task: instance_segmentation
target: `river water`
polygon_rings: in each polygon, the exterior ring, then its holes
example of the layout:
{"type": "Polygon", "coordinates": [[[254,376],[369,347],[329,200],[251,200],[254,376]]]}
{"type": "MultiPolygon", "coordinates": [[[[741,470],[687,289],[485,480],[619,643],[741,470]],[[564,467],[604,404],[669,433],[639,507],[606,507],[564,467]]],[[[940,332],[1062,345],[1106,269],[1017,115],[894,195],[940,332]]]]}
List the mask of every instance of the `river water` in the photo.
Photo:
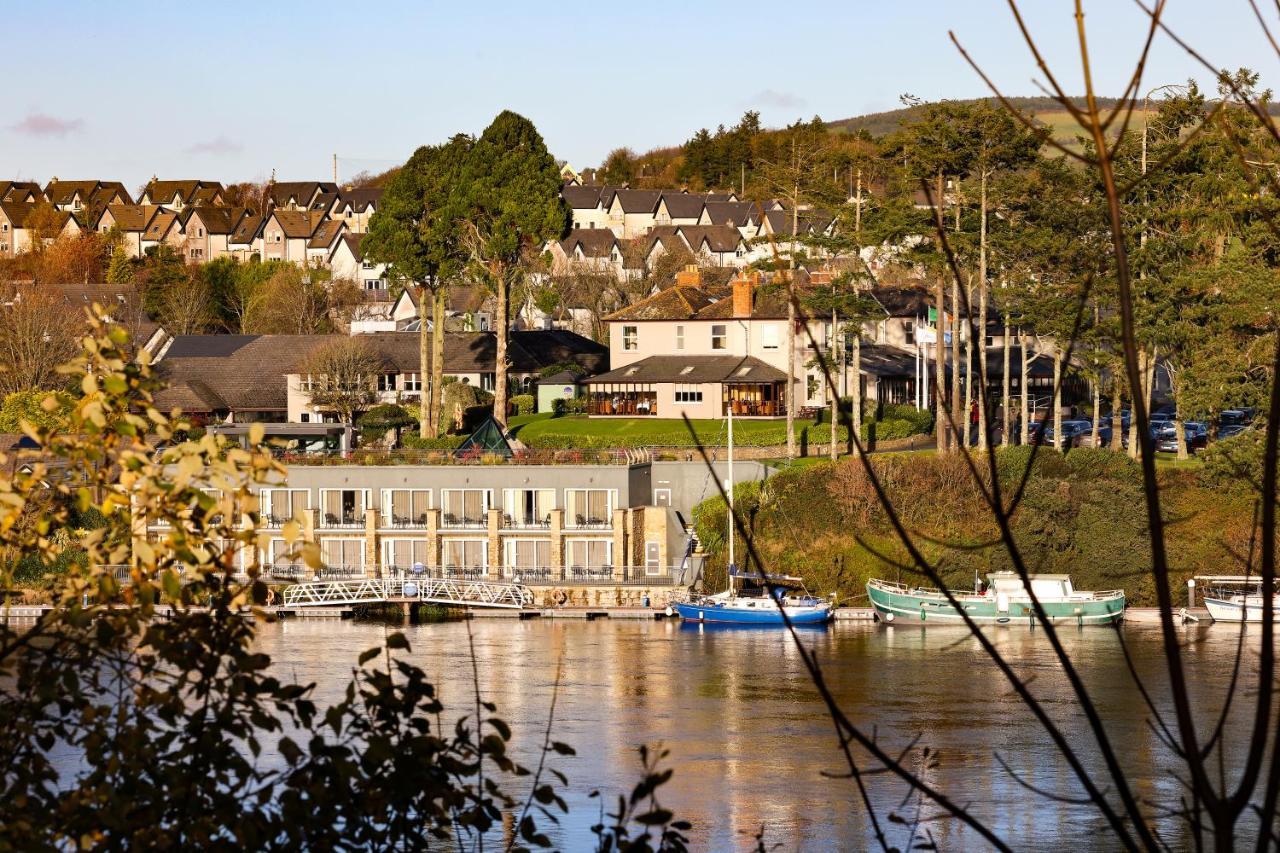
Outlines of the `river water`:
{"type": "MultiPolygon", "coordinates": [[[[515,730],[513,749],[526,764],[534,761],[546,722],[559,660],[563,667],[553,736],[574,746],[578,755],[555,763],[569,777],[571,813],[552,837],[566,850],[589,846],[600,803],[586,796],[595,788],[613,798],[639,780],[638,746],[663,744],[675,777],[661,792],[661,803],[692,823],[695,849],[746,849],[763,827],[765,841],[787,850],[865,849],[875,841],[851,781],[822,775],[843,771],[833,727],[790,639],[783,631],[764,629],[715,630],[663,621],[472,620],[470,624],[482,693],[515,730]]],[[[816,654],[845,713],[895,752],[916,737],[937,756],[927,779],[982,818],[1017,849],[1102,848],[1099,820],[1090,808],[1050,801],[1026,790],[997,762],[997,754],[1025,781],[1062,796],[1077,797],[1081,791],[1053,745],[973,638],[954,628],[842,624],[801,636],[816,654]]],[[[1139,797],[1166,804],[1181,794],[1169,754],[1149,725],[1151,718],[1126,668],[1117,634],[1105,628],[1063,630],[1065,644],[1092,694],[1139,797]]],[[[337,700],[360,651],[377,644],[388,628],[377,624],[293,619],[261,628],[261,649],[271,654],[279,674],[316,684],[320,700],[337,700]]],[[[990,635],[1095,770],[1102,767],[1086,723],[1043,632],[1001,627],[990,635]]],[[[474,703],[467,622],[447,622],[406,627],[415,660],[434,680],[446,705],[463,713],[474,703]]],[[[1231,626],[1180,627],[1198,718],[1211,726],[1227,690],[1238,634],[1231,626]]],[[[1122,630],[1135,667],[1162,713],[1170,712],[1158,628],[1129,625],[1122,630]]],[[[869,783],[877,812],[917,815],[901,783],[880,775],[869,783]]],[[[929,827],[944,849],[982,849],[980,839],[953,822],[939,820],[929,827]]],[[[1227,773],[1245,748],[1243,737],[1228,739],[1227,773]]],[[[1162,827],[1174,849],[1188,846],[1174,822],[1162,827]]],[[[889,823],[890,841],[907,848],[907,829],[889,823]]],[[[1246,636],[1246,673],[1256,646],[1246,636]]]]}

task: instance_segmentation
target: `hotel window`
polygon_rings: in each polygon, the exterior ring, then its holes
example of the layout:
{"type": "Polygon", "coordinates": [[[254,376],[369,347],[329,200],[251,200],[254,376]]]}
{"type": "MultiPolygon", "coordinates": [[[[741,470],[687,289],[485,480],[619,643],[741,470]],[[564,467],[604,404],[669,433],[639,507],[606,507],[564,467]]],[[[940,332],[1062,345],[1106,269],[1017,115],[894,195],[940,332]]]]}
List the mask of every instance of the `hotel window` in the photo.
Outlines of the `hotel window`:
{"type": "Polygon", "coordinates": [[[282,539],[272,539],[269,543],[266,557],[272,567],[292,566],[300,566],[303,562],[299,553],[302,543],[291,544],[282,539]]]}
{"type": "Polygon", "coordinates": [[[483,527],[486,523],[486,515],[491,503],[491,494],[489,490],[481,489],[442,489],[441,494],[442,525],[449,527],[470,526],[483,527]]]}
{"type": "Polygon", "coordinates": [[[638,326],[623,326],[623,349],[627,351],[635,351],[638,347],[638,326]]]}
{"type": "Polygon", "coordinates": [[[365,541],[361,539],[321,539],[322,561],[327,568],[344,569],[363,573],[365,541]]]}
{"type": "Polygon", "coordinates": [[[430,490],[418,489],[382,489],[382,502],[383,524],[395,526],[426,526],[428,509],[430,509],[430,490]]]}
{"type": "Polygon", "coordinates": [[[322,527],[355,527],[364,525],[364,513],[369,504],[368,489],[320,489],[321,517],[320,522],[322,527]]]}
{"type": "Polygon", "coordinates": [[[263,489],[260,495],[260,514],[265,517],[270,526],[279,526],[289,520],[300,520],[310,505],[310,491],[306,489],[263,489]]]}
{"type": "Polygon", "coordinates": [[[674,401],[679,404],[697,404],[703,402],[703,392],[696,386],[677,385],[674,394],[674,401]]]}
{"type": "Polygon", "coordinates": [[[421,391],[422,388],[421,383],[420,374],[416,373],[408,373],[403,375],[403,390],[410,391],[421,391]]]}
{"type": "Polygon", "coordinates": [[[779,347],[778,329],[776,324],[765,324],[761,330],[761,338],[762,348],[768,350],[775,350],[779,347]]]}
{"type": "Polygon", "coordinates": [[[685,327],[682,325],[677,325],[675,329],[675,346],[676,350],[683,350],[685,345],[685,327]]]}
{"type": "Polygon", "coordinates": [[[482,570],[487,567],[487,542],[482,539],[445,539],[443,543],[443,560],[445,567],[451,569],[482,570]]]}
{"type": "Polygon", "coordinates": [[[579,527],[601,527],[610,525],[613,503],[611,490],[605,489],[566,489],[565,516],[566,526],[579,527]]]}
{"type": "Polygon", "coordinates": [[[584,539],[566,541],[567,562],[568,568],[599,568],[611,565],[611,541],[606,539],[584,539]]]}
{"type": "Polygon", "coordinates": [[[385,567],[398,569],[402,571],[410,569],[417,563],[429,569],[433,564],[428,541],[424,539],[405,539],[390,539],[384,540],[383,562],[385,567]]]}
{"type": "Polygon", "coordinates": [[[551,561],[550,557],[551,543],[549,539],[522,539],[508,538],[504,544],[504,567],[510,575],[513,570],[518,571],[550,567],[551,561]]]}
{"type": "Polygon", "coordinates": [[[904,338],[904,342],[909,345],[915,345],[915,320],[905,320],[902,324],[904,338]]]}
{"type": "Polygon", "coordinates": [[[396,390],[396,374],[392,373],[378,375],[378,380],[377,387],[379,391],[384,392],[392,391],[396,390]]]}
{"type": "Polygon", "coordinates": [[[518,527],[549,527],[551,511],[555,508],[555,489],[506,489],[504,493],[504,525],[518,527]]]}
{"type": "Polygon", "coordinates": [[[727,347],[727,326],[722,324],[714,324],[711,328],[711,348],[714,350],[725,350],[727,347]]]}

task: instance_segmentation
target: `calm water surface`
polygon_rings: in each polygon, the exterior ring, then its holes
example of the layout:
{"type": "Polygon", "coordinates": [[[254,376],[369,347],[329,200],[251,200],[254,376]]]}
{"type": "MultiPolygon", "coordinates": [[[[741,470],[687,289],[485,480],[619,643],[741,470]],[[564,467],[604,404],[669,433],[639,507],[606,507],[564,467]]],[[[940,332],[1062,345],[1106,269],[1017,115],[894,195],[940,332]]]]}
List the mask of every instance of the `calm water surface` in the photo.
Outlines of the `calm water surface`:
{"type": "MultiPolygon", "coordinates": [[[[579,752],[556,765],[569,776],[571,813],[554,839],[568,850],[588,846],[600,802],[586,797],[596,787],[609,795],[629,790],[639,777],[637,746],[660,743],[670,750],[675,779],[662,791],[662,803],[693,823],[696,847],[721,850],[747,848],[763,825],[766,839],[789,850],[865,849],[873,839],[851,782],[821,775],[842,770],[833,730],[789,637],[768,629],[711,630],[665,622],[477,620],[470,622],[482,691],[515,730],[514,750],[527,764],[535,761],[551,699],[557,661],[564,663],[554,734],[579,752]]],[[[1080,792],[1053,746],[975,642],[960,629],[880,626],[855,624],[802,635],[816,653],[845,712],[896,751],[914,737],[938,752],[939,763],[927,778],[959,802],[967,802],[1019,850],[1098,847],[1093,811],[1040,799],[1020,786],[995,760],[995,752],[1036,787],[1075,797],[1080,792]]],[[[1062,635],[1091,690],[1140,796],[1163,802],[1180,793],[1166,751],[1153,733],[1111,630],[1065,629],[1062,635]]],[[[317,682],[318,698],[335,701],[346,685],[358,652],[379,642],[387,628],[374,624],[299,619],[261,627],[261,643],[282,675],[317,682]]],[[[1076,744],[1091,745],[1085,721],[1041,631],[1001,629],[991,635],[1076,744]]],[[[472,703],[472,665],[465,622],[408,627],[414,657],[436,682],[445,704],[463,713],[472,703]]],[[[1208,722],[1220,708],[1238,635],[1229,626],[1197,626],[1183,633],[1199,715],[1208,722]]],[[[1162,710],[1168,710],[1158,632],[1154,626],[1129,626],[1123,630],[1137,668],[1162,710]]],[[[881,812],[900,808],[905,789],[885,776],[872,781],[872,794],[881,812]]],[[[979,841],[951,822],[932,827],[946,849],[981,849],[979,841]]]]}

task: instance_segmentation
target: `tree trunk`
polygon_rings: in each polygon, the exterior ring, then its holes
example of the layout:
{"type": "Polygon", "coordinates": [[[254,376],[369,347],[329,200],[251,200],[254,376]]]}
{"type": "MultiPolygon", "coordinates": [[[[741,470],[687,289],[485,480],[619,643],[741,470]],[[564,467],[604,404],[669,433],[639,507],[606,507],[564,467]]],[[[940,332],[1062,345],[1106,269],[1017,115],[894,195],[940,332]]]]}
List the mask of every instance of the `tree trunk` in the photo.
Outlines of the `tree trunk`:
{"type": "Polygon", "coordinates": [[[945,356],[944,342],[945,314],[943,309],[944,297],[944,281],[940,274],[935,287],[936,320],[935,361],[935,382],[934,395],[935,431],[939,454],[949,452],[950,426],[944,409],[946,397],[945,356]]]}
{"type": "MultiPolygon", "coordinates": [[[[428,340],[428,291],[424,287],[419,289],[418,297],[419,301],[419,366],[420,388],[425,390],[431,368],[428,340]]],[[[433,422],[435,417],[426,394],[420,391],[419,398],[420,415],[419,420],[419,434],[421,438],[426,439],[435,435],[433,422]]]]}
{"type": "Polygon", "coordinates": [[[495,322],[496,346],[493,417],[505,430],[507,411],[507,357],[509,330],[508,305],[509,297],[506,267],[499,266],[496,283],[496,292],[497,300],[495,322]]]}
{"type": "Polygon", "coordinates": [[[1055,340],[1053,359],[1053,419],[1055,444],[1062,452],[1066,452],[1067,446],[1062,433],[1061,403],[1062,397],[1061,391],[1062,369],[1062,351],[1055,340]]]}
{"type": "MultiPolygon", "coordinates": [[[[972,369],[974,360],[973,355],[973,328],[971,322],[965,324],[966,334],[964,345],[964,361],[965,369],[962,422],[963,446],[967,448],[972,446],[973,434],[973,425],[971,414],[974,399],[972,369]]],[[[973,287],[971,282],[968,289],[969,305],[972,305],[973,287]]]]}
{"type": "MultiPolygon", "coordinates": [[[[1129,446],[1128,455],[1135,460],[1139,457],[1138,424],[1137,411],[1143,397],[1143,391],[1141,387],[1137,389],[1131,389],[1131,413],[1129,433],[1129,446]]],[[[1137,354],[1139,378],[1140,383],[1144,382],[1146,370],[1145,364],[1146,352],[1145,348],[1140,348],[1137,354]]]]}
{"type": "MultiPolygon", "coordinates": [[[[831,398],[830,415],[830,442],[829,455],[832,460],[836,460],[838,456],[838,423],[840,416],[840,394],[836,384],[836,375],[834,365],[834,360],[836,349],[836,343],[839,339],[838,328],[838,315],[833,303],[831,322],[831,338],[828,342],[828,352],[831,357],[828,361],[827,370],[829,377],[827,382],[828,392],[831,398]]],[[[840,359],[843,361],[843,352],[840,359]]]]}
{"type": "Polygon", "coordinates": [[[988,213],[987,184],[987,174],[984,170],[981,177],[980,204],[980,238],[978,286],[978,319],[977,326],[979,363],[978,374],[977,397],[979,405],[978,414],[978,439],[980,447],[986,448],[988,443],[988,428],[986,383],[987,379],[987,349],[986,345],[988,268],[987,249],[987,217],[988,213]]]}
{"type": "Polygon", "coordinates": [[[1011,330],[1008,315],[1004,314],[1002,350],[1003,364],[1001,410],[1002,416],[1002,446],[1007,447],[1011,444],[1011,433],[1012,426],[1010,406],[1011,402],[1011,383],[1010,378],[1011,356],[1011,347],[1010,340],[1011,330]]]}
{"type": "Polygon", "coordinates": [[[952,299],[951,304],[951,367],[952,373],[949,406],[953,426],[952,430],[953,446],[958,448],[961,434],[961,422],[967,422],[967,412],[958,412],[962,405],[961,386],[961,356],[960,335],[962,324],[959,315],[960,303],[959,299],[960,289],[958,278],[953,277],[951,292],[952,299]]]}
{"type": "Polygon", "coordinates": [[[1099,438],[1101,418],[1101,390],[1100,379],[1093,380],[1093,407],[1091,433],[1091,441],[1090,446],[1093,448],[1099,448],[1099,438]]]}
{"type": "Polygon", "coordinates": [[[862,390],[861,367],[861,326],[859,325],[855,332],[852,349],[852,368],[853,380],[851,392],[851,414],[852,418],[851,427],[855,435],[861,437],[863,399],[862,390]]]}
{"type": "Polygon", "coordinates": [[[445,321],[448,293],[447,287],[441,286],[436,289],[434,297],[434,310],[432,344],[433,348],[430,401],[432,412],[433,437],[439,437],[443,431],[443,385],[444,365],[445,321]]]}
{"type": "Polygon", "coordinates": [[[1112,434],[1110,447],[1113,452],[1118,452],[1122,451],[1123,427],[1123,422],[1121,414],[1122,406],[1122,388],[1119,373],[1113,376],[1112,399],[1112,411],[1111,415],[1112,425],[1112,434]]]}
{"type": "Polygon", "coordinates": [[[794,302],[791,297],[792,293],[791,283],[788,281],[787,325],[785,343],[787,354],[787,382],[784,397],[784,403],[786,410],[786,429],[787,455],[790,460],[797,457],[795,422],[795,387],[796,381],[795,358],[795,346],[796,342],[795,327],[796,319],[794,302]]]}
{"type": "Polygon", "coordinates": [[[1028,389],[1029,385],[1029,363],[1026,336],[1020,333],[1019,339],[1021,358],[1020,403],[1020,417],[1021,421],[1020,438],[1020,443],[1026,445],[1030,443],[1030,405],[1028,389]]]}
{"type": "MultiPolygon", "coordinates": [[[[1177,386],[1175,381],[1173,385],[1175,410],[1173,422],[1176,444],[1176,456],[1179,461],[1186,461],[1189,457],[1179,400],[1181,395],[1177,393],[1177,386]]],[[[1176,376],[1176,371],[1172,371],[1171,375],[1176,376]]]]}

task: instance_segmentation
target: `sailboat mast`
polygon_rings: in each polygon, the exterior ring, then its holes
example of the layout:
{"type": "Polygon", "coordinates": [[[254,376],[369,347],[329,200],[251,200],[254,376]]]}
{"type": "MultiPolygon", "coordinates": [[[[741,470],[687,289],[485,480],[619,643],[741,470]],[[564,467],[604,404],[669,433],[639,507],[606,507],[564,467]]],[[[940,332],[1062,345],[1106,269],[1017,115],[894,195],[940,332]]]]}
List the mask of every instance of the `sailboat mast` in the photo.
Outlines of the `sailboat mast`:
{"type": "Polygon", "coordinates": [[[735,515],[734,510],[734,436],[733,401],[730,399],[728,409],[728,480],[726,487],[728,510],[728,588],[731,598],[734,590],[735,549],[734,540],[735,515]]]}

